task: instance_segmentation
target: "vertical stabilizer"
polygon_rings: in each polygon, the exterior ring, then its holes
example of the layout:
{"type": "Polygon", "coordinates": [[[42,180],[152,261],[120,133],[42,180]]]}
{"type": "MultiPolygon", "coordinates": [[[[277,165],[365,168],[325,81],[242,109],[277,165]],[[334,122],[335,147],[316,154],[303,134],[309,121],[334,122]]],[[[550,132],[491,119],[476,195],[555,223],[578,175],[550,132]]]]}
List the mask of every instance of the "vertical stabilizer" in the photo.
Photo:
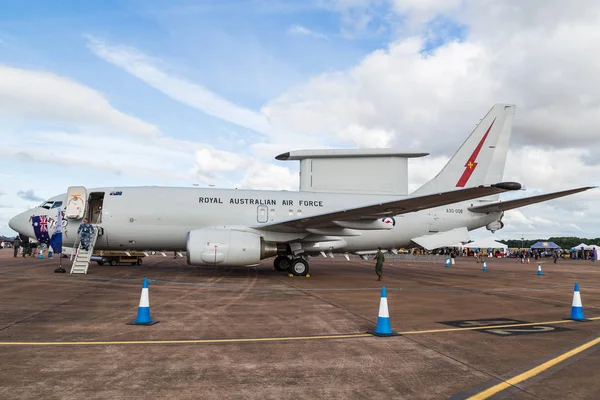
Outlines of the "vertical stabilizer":
{"type": "Polygon", "coordinates": [[[424,195],[454,190],[462,188],[497,183],[502,181],[511,132],[515,106],[507,104],[495,104],[437,176],[416,190],[412,195],[424,195]]]}

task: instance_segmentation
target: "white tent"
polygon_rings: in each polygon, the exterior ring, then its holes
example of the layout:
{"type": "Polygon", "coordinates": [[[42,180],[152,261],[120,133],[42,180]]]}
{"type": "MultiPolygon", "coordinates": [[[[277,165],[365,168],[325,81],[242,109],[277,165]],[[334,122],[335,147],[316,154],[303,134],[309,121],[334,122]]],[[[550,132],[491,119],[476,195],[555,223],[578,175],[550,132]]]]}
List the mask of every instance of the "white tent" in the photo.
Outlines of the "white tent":
{"type": "Polygon", "coordinates": [[[584,243],[582,243],[573,247],[577,249],[578,250],[582,250],[582,246],[583,248],[583,250],[592,250],[592,247],[584,243]]]}
{"type": "Polygon", "coordinates": [[[478,248],[482,250],[486,250],[490,248],[495,249],[502,249],[507,250],[508,246],[502,243],[496,241],[491,237],[486,237],[488,238],[477,239],[472,242],[463,245],[464,247],[469,249],[478,248]]]}

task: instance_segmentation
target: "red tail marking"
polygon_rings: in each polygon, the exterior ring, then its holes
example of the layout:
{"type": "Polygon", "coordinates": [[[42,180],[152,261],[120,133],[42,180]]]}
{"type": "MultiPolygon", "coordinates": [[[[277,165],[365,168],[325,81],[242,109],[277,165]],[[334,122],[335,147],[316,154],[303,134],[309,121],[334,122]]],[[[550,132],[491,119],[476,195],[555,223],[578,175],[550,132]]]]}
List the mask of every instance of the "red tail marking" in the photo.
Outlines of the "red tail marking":
{"type": "Polygon", "coordinates": [[[495,118],[492,123],[479,143],[467,161],[465,165],[465,170],[455,186],[458,187],[464,187],[468,181],[475,169],[478,164],[479,163],[475,162],[478,155],[495,121],[495,118]]]}

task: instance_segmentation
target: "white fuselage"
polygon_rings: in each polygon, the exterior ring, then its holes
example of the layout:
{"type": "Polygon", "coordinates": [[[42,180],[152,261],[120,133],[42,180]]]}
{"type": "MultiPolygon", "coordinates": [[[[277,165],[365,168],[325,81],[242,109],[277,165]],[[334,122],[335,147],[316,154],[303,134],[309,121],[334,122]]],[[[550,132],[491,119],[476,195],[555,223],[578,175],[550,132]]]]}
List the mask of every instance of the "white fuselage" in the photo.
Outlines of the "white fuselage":
{"type": "MultiPolygon", "coordinates": [[[[94,224],[103,229],[103,235],[99,236],[95,248],[101,250],[185,250],[187,232],[206,227],[254,227],[292,219],[400,199],[399,196],[328,193],[185,188],[155,187],[89,188],[88,193],[105,192],[99,222],[94,224]]],[[[469,212],[467,208],[478,202],[474,200],[393,217],[396,225],[390,230],[361,230],[359,235],[342,237],[345,242],[344,248],[335,248],[334,252],[352,252],[370,250],[380,247],[389,249],[410,246],[412,238],[462,227],[472,230],[482,227],[500,218],[500,213],[480,214],[469,212]]],[[[63,223],[63,246],[72,246],[81,220],[65,219],[63,223]]],[[[286,234],[261,230],[260,234],[267,240],[280,242],[298,240],[308,233],[286,234]]],[[[38,208],[27,211],[29,215],[46,215],[51,219],[49,232],[53,232],[57,209],[38,208]]],[[[66,202],[66,193],[49,200],[66,202]]],[[[30,237],[35,237],[30,226],[30,237]]]]}

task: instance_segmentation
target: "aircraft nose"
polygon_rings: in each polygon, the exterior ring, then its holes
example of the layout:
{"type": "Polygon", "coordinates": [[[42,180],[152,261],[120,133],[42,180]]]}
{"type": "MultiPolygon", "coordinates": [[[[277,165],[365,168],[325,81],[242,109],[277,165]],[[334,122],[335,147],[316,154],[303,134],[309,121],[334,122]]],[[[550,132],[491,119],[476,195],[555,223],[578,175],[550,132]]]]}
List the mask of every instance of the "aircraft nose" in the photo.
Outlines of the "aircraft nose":
{"type": "Polygon", "coordinates": [[[31,236],[31,232],[32,228],[29,222],[29,215],[26,211],[25,213],[18,214],[18,215],[12,218],[9,222],[9,227],[15,231],[19,233],[27,236],[31,236]]]}

